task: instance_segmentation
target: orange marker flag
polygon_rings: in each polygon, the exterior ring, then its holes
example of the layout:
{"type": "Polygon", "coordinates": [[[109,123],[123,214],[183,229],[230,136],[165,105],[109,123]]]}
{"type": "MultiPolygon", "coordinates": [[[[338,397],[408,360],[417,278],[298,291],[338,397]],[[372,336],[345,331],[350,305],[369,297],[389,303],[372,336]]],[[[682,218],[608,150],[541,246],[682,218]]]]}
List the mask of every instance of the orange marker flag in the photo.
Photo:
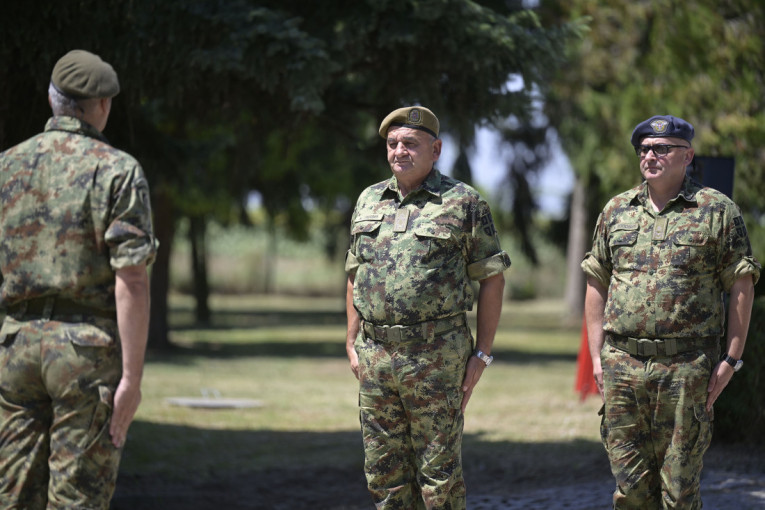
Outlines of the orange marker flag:
{"type": "Polygon", "coordinates": [[[599,394],[593,375],[593,366],[589,350],[587,330],[586,326],[586,322],[583,318],[582,325],[580,350],[578,354],[577,363],[577,373],[575,386],[575,390],[579,392],[581,401],[585,400],[589,394],[599,394]]]}

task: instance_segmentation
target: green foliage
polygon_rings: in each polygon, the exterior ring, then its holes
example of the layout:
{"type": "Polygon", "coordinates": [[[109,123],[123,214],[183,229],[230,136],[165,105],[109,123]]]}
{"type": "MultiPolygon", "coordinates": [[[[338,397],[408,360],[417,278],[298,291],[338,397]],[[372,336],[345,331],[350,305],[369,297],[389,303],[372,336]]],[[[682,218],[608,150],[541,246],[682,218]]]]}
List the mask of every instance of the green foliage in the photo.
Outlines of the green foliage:
{"type": "Polygon", "coordinates": [[[638,122],[657,114],[672,114],[689,120],[696,128],[695,148],[698,155],[735,157],[736,172],[734,198],[745,214],[756,254],[765,254],[765,234],[762,199],[765,194],[765,48],[765,5],[757,0],[722,2],[715,0],[693,0],[682,2],[607,0],[575,0],[564,2],[543,2],[542,12],[551,19],[590,19],[588,35],[569,49],[571,57],[552,85],[546,110],[560,132],[562,142],[576,172],[585,183],[598,209],[609,197],[638,183],[640,179],[637,162],[629,144],[631,131],[638,122]]]}
{"type": "MultiPolygon", "coordinates": [[[[745,363],[741,370],[735,374],[715,404],[715,438],[724,442],[748,442],[752,444],[762,444],[765,439],[765,296],[755,300],[743,359],[745,363]]],[[[723,350],[726,345],[723,340],[723,350]]]]}

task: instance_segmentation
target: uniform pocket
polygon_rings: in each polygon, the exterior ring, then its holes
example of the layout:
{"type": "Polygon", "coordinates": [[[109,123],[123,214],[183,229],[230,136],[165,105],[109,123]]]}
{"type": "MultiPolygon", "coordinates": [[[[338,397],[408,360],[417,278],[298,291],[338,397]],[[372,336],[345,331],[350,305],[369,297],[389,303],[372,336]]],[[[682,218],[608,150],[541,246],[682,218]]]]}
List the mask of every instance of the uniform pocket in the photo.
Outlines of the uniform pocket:
{"type": "Polygon", "coordinates": [[[90,449],[93,445],[97,444],[104,434],[108,434],[108,430],[113,407],[114,392],[110,387],[103,385],[98,386],[99,398],[94,406],[90,424],[87,435],[82,437],[80,446],[85,450],[90,449]]]}
{"type": "Polygon", "coordinates": [[[608,241],[614,268],[617,270],[631,269],[637,267],[636,256],[632,248],[638,240],[639,230],[638,223],[632,224],[623,224],[617,225],[610,235],[608,241]]]}
{"type": "Polygon", "coordinates": [[[432,224],[425,224],[418,227],[413,231],[420,245],[416,249],[415,258],[418,264],[427,267],[440,267],[447,260],[462,253],[457,244],[457,240],[448,226],[432,224]]]}
{"type": "Polygon", "coordinates": [[[705,274],[714,270],[715,264],[714,250],[711,244],[711,236],[708,232],[699,230],[700,231],[692,231],[678,232],[673,238],[673,243],[670,264],[676,269],[680,268],[684,274],[705,274]]]}
{"type": "Polygon", "coordinates": [[[376,240],[383,219],[383,215],[373,215],[360,217],[356,219],[353,225],[351,233],[355,244],[355,255],[358,260],[366,262],[374,259],[376,251],[376,240]]]}

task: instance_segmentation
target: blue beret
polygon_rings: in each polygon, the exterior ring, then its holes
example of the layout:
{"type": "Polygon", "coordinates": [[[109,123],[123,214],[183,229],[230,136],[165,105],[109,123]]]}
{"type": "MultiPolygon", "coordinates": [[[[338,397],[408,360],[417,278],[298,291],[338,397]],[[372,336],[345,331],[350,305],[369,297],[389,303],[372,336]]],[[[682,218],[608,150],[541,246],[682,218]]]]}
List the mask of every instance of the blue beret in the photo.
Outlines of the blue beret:
{"type": "Polygon", "coordinates": [[[631,143],[634,147],[640,145],[641,141],[644,137],[668,137],[684,139],[690,143],[694,136],[694,129],[692,125],[686,121],[680,118],[667,115],[654,116],[638,124],[633,131],[631,138],[631,143]]]}

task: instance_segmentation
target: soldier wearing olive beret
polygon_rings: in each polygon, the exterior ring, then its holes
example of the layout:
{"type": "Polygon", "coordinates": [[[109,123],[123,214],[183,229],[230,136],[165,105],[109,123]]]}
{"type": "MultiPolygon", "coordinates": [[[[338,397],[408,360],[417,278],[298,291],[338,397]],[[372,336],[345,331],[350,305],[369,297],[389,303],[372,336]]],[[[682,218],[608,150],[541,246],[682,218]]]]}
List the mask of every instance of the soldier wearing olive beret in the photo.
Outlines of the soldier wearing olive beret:
{"type": "Polygon", "coordinates": [[[612,507],[618,509],[701,508],[700,483],[703,456],[711,441],[713,405],[736,371],[740,370],[753,299],[753,287],[760,275],[760,265],[754,257],[740,209],[725,194],[701,186],[685,174],[694,156],[694,128],[688,121],[669,115],[657,115],[637,124],[630,139],[637,156],[643,183],[609,200],[597,221],[592,248],[581,264],[587,276],[585,309],[594,376],[604,400],[601,434],[616,482],[612,507]],[[722,295],[729,292],[731,305],[725,318],[722,295]],[[727,334],[721,360],[721,335],[727,334]]]}
{"type": "Polygon", "coordinates": [[[48,92],[53,115],[42,133],[0,154],[0,235],[4,241],[0,256],[0,294],[6,313],[0,332],[0,386],[3,396],[0,417],[0,507],[40,510],[47,508],[108,508],[115,486],[121,453],[129,426],[138,407],[149,316],[147,265],[155,259],[157,244],[152,227],[148,185],[141,166],[132,156],[109,145],[102,134],[110,114],[112,98],[120,92],[119,81],[113,67],[91,52],[76,49],[59,58],[52,71],[48,92]]]}
{"type": "Polygon", "coordinates": [[[365,476],[377,509],[449,508],[453,510],[465,509],[466,494],[461,461],[463,415],[476,383],[493,358],[490,354],[502,304],[503,272],[511,265],[508,255],[501,249],[489,206],[474,189],[441,173],[434,167],[441,153],[440,123],[432,111],[420,105],[395,109],[380,123],[379,134],[386,142],[388,163],[393,177],[368,188],[358,198],[351,224],[351,245],[346,258],[348,326],[346,348],[352,371],[359,380],[360,417],[365,449],[365,476]],[[471,281],[479,281],[478,312],[481,322],[475,343],[465,318],[474,301],[471,281]]]}

